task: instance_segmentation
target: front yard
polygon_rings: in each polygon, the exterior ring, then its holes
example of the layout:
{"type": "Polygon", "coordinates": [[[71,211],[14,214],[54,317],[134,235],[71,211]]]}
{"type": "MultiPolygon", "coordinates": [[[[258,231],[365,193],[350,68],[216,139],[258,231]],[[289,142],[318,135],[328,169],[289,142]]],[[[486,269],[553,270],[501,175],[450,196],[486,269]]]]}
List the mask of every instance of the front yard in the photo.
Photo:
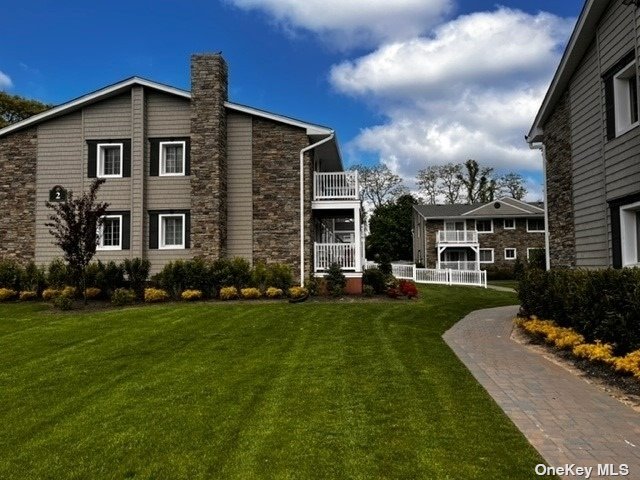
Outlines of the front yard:
{"type": "Polygon", "coordinates": [[[482,289],[433,286],[420,289],[420,301],[305,303],[168,304],[84,313],[61,314],[39,304],[0,304],[0,479],[50,478],[227,479],[276,478],[435,478],[531,478],[540,457],[443,342],[441,334],[470,310],[516,303],[515,294],[482,289]]]}

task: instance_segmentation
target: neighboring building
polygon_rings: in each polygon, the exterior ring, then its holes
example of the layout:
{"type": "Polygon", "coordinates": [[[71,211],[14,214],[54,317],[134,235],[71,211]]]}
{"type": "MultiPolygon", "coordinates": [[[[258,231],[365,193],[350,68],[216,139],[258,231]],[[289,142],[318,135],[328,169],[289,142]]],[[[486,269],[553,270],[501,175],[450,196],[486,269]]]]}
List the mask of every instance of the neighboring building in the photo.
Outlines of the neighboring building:
{"type": "Polygon", "coordinates": [[[545,242],[544,210],[539,206],[505,197],[493,202],[469,205],[414,205],[413,210],[413,255],[415,264],[423,264],[427,268],[470,270],[512,269],[518,259],[527,260],[533,250],[544,250],[545,242]]]}
{"type": "Polygon", "coordinates": [[[205,258],[242,257],[253,263],[259,261],[287,263],[298,276],[324,272],[332,261],[338,261],[349,278],[351,289],[360,288],[363,256],[360,205],[356,172],[345,172],[334,130],[227,101],[227,65],[218,54],[192,56],[190,92],[136,77],[119,82],[0,130],[0,203],[5,208],[0,218],[0,256],[44,264],[61,255],[45,225],[50,212],[44,202],[64,194],[64,189],[79,192],[87,189],[94,178],[106,178],[98,199],[109,203],[109,212],[103,225],[96,260],[113,260],[137,257],[149,259],[154,273],[169,261],[200,256],[205,258]]]}
{"type": "Polygon", "coordinates": [[[580,267],[587,268],[620,267],[640,264],[640,138],[638,96],[638,42],[640,38],[640,13],[637,0],[589,0],[585,4],[554,77],[527,139],[531,147],[542,147],[545,161],[549,240],[548,261],[551,267],[580,267]]]}

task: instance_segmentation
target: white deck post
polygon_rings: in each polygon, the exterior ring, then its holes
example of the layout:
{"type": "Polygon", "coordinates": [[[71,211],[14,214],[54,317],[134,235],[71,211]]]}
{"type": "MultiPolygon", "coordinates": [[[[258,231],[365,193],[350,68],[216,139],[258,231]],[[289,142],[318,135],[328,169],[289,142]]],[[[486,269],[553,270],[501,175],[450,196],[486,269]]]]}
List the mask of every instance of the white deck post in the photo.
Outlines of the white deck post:
{"type": "Polygon", "coordinates": [[[362,272],[362,250],[361,231],[360,208],[355,206],[354,211],[354,228],[356,237],[355,240],[355,272],[362,272]]]}

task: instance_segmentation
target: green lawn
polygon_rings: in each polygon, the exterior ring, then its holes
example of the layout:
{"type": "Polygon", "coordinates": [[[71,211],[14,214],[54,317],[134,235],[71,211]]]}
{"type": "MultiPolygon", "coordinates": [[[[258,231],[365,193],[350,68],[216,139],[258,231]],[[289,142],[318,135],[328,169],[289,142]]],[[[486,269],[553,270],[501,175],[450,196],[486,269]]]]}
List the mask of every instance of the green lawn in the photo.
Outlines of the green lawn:
{"type": "Polygon", "coordinates": [[[510,288],[517,290],[519,283],[517,280],[492,280],[487,282],[489,283],[487,284],[491,285],[503,287],[510,288]]]}
{"type": "Polygon", "coordinates": [[[440,335],[465,314],[474,309],[515,303],[515,295],[480,288],[422,287],[420,301],[302,303],[171,304],[83,313],[52,313],[47,306],[32,304],[0,305],[0,477],[4,479],[250,479],[254,478],[401,479],[506,479],[535,478],[533,467],[542,460],[443,342],[440,335]]]}

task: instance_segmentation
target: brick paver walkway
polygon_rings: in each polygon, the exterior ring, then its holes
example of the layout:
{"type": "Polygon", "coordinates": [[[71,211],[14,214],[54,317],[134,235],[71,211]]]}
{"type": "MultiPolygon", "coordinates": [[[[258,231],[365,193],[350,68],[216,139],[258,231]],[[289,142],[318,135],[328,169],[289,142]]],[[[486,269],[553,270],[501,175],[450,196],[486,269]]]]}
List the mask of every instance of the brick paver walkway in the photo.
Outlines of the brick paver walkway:
{"type": "MultiPolygon", "coordinates": [[[[628,464],[630,469],[629,475],[621,478],[640,479],[640,414],[611,397],[601,390],[511,339],[512,321],[519,307],[502,307],[473,312],[445,333],[443,338],[476,378],[551,466],[574,464],[578,466],[595,466],[610,463],[615,465],[628,464]]],[[[596,467],[591,478],[616,478],[607,476],[598,476],[596,467]]],[[[576,476],[563,476],[563,478],[586,478],[576,476]]]]}

